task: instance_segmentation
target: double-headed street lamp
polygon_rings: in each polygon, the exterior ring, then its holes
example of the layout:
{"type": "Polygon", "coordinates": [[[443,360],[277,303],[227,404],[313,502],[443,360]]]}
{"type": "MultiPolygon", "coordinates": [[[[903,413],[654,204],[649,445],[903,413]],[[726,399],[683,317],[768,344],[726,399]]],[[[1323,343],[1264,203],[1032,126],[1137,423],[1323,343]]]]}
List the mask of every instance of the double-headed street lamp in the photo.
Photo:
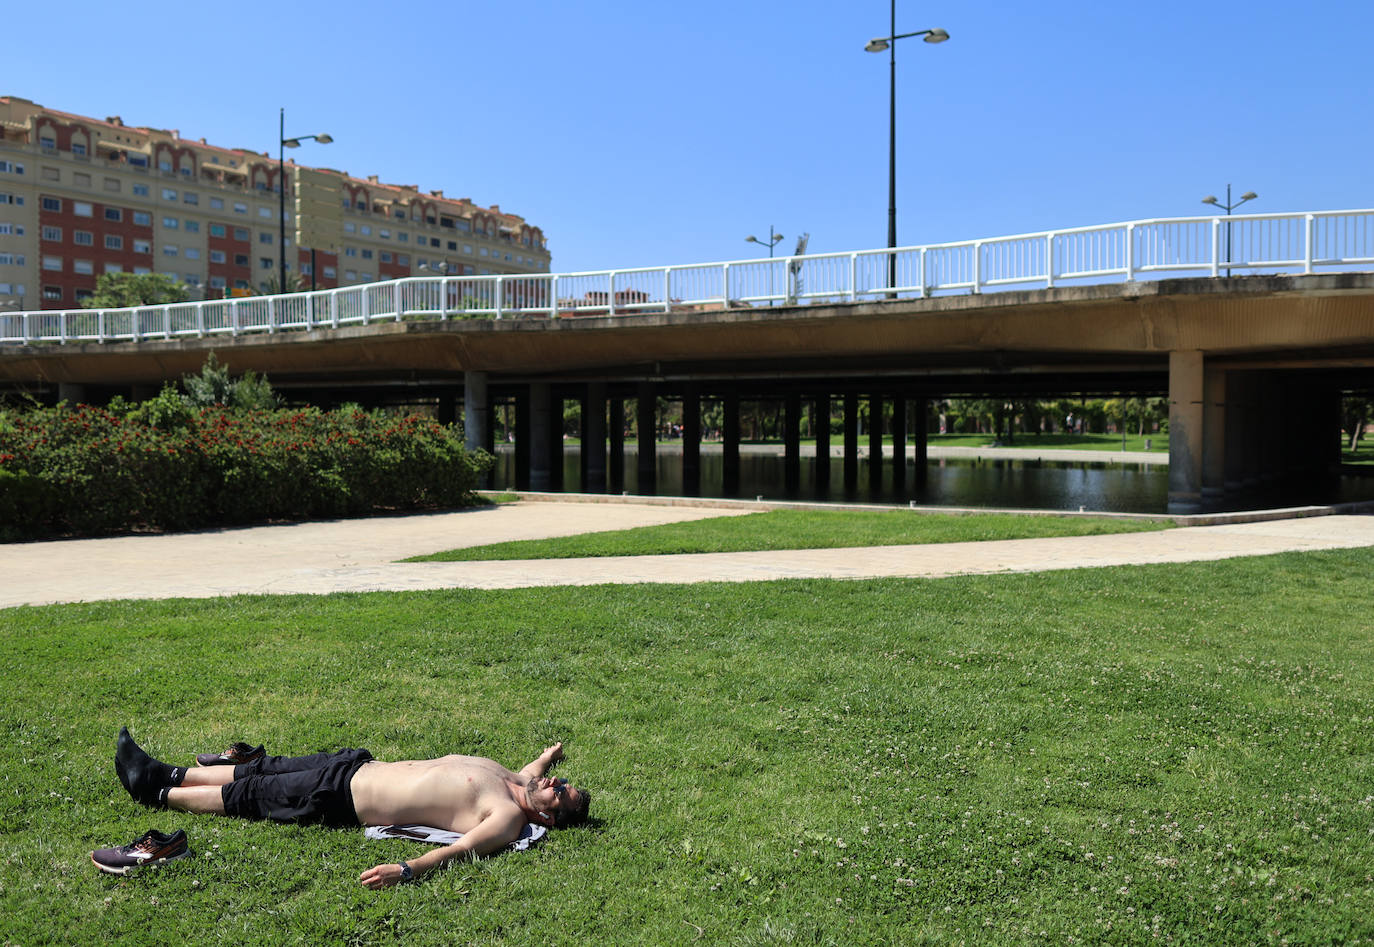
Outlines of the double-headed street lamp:
{"type": "MultiPolygon", "coordinates": [[[[865,50],[872,53],[890,52],[889,193],[888,224],[888,249],[897,247],[896,210],[896,168],[895,41],[920,35],[925,42],[935,44],[949,40],[948,32],[940,28],[897,34],[895,23],[895,0],[891,1],[890,36],[871,39],[865,46],[865,50]]],[[[888,255],[888,288],[895,287],[896,272],[895,255],[888,255]]]]}
{"type": "MultiPolygon", "coordinates": [[[[1231,183],[1227,184],[1227,199],[1225,204],[1221,203],[1216,196],[1210,195],[1202,199],[1202,203],[1220,207],[1225,210],[1228,218],[1232,211],[1243,204],[1258,197],[1255,192],[1249,191],[1243,194],[1239,200],[1232,203],[1231,194],[1231,183]]],[[[1231,244],[1232,238],[1231,223],[1228,219],[1227,223],[1226,252],[1226,276],[1231,276],[1231,270],[1229,264],[1231,260],[1231,244]]]]}
{"type": "Polygon", "coordinates": [[[284,133],[284,107],[280,109],[279,144],[279,179],[278,183],[279,199],[279,284],[278,289],[281,294],[286,292],[286,274],[287,270],[285,257],[286,239],[286,188],[284,162],[284,149],[289,148],[299,148],[302,141],[313,140],[321,144],[330,144],[333,140],[329,134],[307,135],[287,138],[284,133]]]}
{"type": "Polygon", "coordinates": [[[769,251],[769,258],[772,259],[775,246],[784,239],[784,235],[775,233],[773,229],[773,225],[770,224],[769,237],[767,241],[762,240],[751,234],[744,239],[748,242],[767,246],[769,251]]]}

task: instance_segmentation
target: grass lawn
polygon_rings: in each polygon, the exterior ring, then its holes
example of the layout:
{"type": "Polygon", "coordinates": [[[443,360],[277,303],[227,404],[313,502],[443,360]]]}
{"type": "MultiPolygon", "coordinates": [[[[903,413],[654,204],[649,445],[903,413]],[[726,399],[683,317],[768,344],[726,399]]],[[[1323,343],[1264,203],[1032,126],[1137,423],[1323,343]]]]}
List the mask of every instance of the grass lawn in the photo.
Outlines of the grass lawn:
{"type": "Polygon", "coordinates": [[[760,583],[248,598],[23,608],[0,613],[6,691],[0,699],[0,941],[7,943],[482,944],[1353,943],[1374,939],[1370,845],[1374,811],[1374,664],[1369,603],[1374,600],[1374,551],[1358,550],[1192,564],[918,581],[760,583]],[[114,735],[125,722],[153,752],[175,761],[243,737],[286,753],[360,743],[384,759],[473,752],[519,766],[557,737],[567,740],[568,761],[557,771],[594,790],[593,825],[555,833],[533,851],[455,867],[412,885],[371,893],[355,883],[361,870],[417,851],[411,843],[364,841],[361,831],[282,826],[144,810],[123,795],[111,767],[114,735]],[[123,879],[97,874],[86,853],[155,827],[186,827],[198,857],[123,879]]]}
{"type": "Polygon", "coordinates": [[[469,547],[409,558],[403,561],[462,561],[566,558],[794,549],[835,548],[1086,535],[1170,529],[1172,522],[1102,517],[1090,518],[996,514],[947,515],[901,512],[777,510],[738,516],[729,516],[658,526],[469,547]]]}
{"type": "MultiPolygon", "coordinates": [[[[998,443],[992,435],[948,435],[932,434],[928,436],[928,446],[973,447],[989,447],[994,445],[1002,447],[1026,449],[1071,449],[1121,452],[1123,441],[1120,434],[1043,434],[1016,434],[1011,442],[998,443]]],[[[1142,436],[1128,434],[1125,439],[1126,451],[1146,451],[1145,440],[1152,442],[1149,451],[1168,454],[1168,433],[1154,433],[1142,436]]]]}

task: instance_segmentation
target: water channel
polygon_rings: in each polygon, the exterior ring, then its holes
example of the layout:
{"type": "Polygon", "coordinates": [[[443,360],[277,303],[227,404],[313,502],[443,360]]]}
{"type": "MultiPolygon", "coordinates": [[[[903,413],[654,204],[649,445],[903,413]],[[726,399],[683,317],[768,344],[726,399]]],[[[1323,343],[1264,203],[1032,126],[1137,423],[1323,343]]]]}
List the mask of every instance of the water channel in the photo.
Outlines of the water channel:
{"type": "MultiPolygon", "coordinates": [[[[905,484],[894,485],[890,461],[885,463],[881,485],[871,484],[868,458],[860,456],[857,484],[851,492],[844,489],[843,458],[831,457],[829,488],[817,491],[812,457],[802,455],[799,489],[787,494],[782,448],[744,446],[740,458],[740,487],[731,498],[896,504],[914,502],[918,505],[1144,513],[1164,513],[1167,507],[1168,465],[1111,463],[1090,463],[1025,460],[930,458],[925,483],[917,485],[913,461],[908,460],[905,484]]],[[[1323,503],[1374,500],[1374,478],[1347,476],[1303,498],[1302,502],[1323,503]]],[[[683,496],[679,445],[661,445],[657,458],[656,495],[683,496]]],[[[702,496],[722,498],[723,458],[719,448],[704,444],[700,458],[702,496]]],[[[509,489],[515,486],[515,455],[509,445],[499,445],[492,487],[509,489]]],[[[563,487],[568,493],[581,491],[579,446],[567,445],[563,454],[563,487]]],[[[625,444],[625,492],[638,494],[635,447],[625,444]]]]}

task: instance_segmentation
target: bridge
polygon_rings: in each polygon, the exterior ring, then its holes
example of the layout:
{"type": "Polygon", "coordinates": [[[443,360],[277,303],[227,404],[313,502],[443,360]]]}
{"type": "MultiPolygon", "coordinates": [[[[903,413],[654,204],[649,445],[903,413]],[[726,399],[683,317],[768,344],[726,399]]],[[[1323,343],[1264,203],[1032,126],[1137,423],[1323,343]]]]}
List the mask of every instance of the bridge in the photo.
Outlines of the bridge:
{"type": "MultiPolygon", "coordinates": [[[[623,481],[622,427],[606,423],[633,397],[641,407],[639,430],[652,432],[655,398],[670,397],[684,404],[683,480],[689,491],[698,476],[701,400],[723,404],[726,487],[738,463],[740,401],[782,401],[787,479],[799,471],[798,424],[804,399],[828,414],[832,397],[844,402],[845,480],[857,466],[857,404],[862,397],[902,420],[888,432],[903,448],[910,437],[922,471],[927,400],[954,395],[1167,394],[1170,402],[1170,511],[1190,512],[1245,503],[1247,496],[1325,477],[1338,465],[1340,393],[1374,386],[1374,210],[1147,220],[938,245],[583,273],[412,278],[318,292],[124,309],[0,313],[0,386],[67,398],[153,392],[162,382],[196,370],[211,349],[234,371],[257,370],[304,401],[436,401],[452,417],[461,399],[470,444],[492,446],[492,404],[515,405],[518,478],[533,489],[559,489],[562,401],[584,403],[584,489],[619,489],[623,481]]],[[[638,482],[651,492],[656,461],[652,438],[640,436],[638,482]]],[[[828,432],[819,432],[818,454],[828,454],[828,432]]]]}

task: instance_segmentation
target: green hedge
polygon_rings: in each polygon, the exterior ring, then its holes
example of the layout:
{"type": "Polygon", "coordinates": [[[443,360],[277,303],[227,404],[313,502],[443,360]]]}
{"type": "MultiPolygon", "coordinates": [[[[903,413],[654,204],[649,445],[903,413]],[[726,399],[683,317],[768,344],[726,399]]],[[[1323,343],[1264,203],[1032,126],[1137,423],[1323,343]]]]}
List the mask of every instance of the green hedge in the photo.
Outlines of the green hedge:
{"type": "Polygon", "coordinates": [[[352,409],[324,412],[314,409],[239,411],[223,408],[167,410],[161,398],[129,411],[82,406],[0,412],[0,540],[124,532],[134,529],[187,529],[268,521],[358,515],[377,511],[452,507],[472,504],[478,477],[493,462],[488,454],[465,452],[460,430],[421,416],[395,416],[352,409]]]}

